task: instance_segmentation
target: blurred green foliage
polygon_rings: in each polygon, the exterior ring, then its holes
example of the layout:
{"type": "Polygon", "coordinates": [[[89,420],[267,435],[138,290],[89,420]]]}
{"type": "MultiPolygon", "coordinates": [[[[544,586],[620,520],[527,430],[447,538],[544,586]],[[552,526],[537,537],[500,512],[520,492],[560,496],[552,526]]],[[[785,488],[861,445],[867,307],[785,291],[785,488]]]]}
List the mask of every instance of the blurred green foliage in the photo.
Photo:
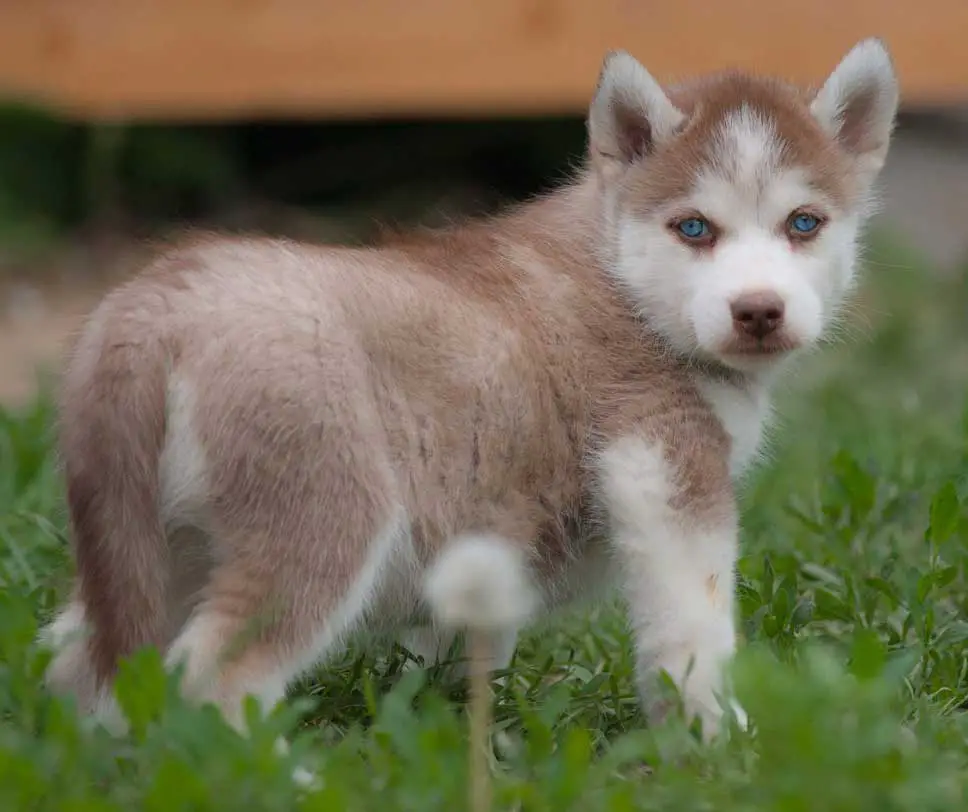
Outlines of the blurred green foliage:
{"type": "Polygon", "coordinates": [[[389,218],[405,220],[438,202],[451,206],[454,187],[471,193],[473,211],[486,210],[502,200],[524,197],[560,177],[561,168],[574,160],[583,149],[584,128],[580,120],[411,122],[376,123],[247,122],[212,125],[82,124],[58,120],[31,108],[0,107],[0,258],[29,258],[48,245],[87,226],[126,228],[220,222],[224,215],[249,203],[297,208],[305,212],[345,216],[347,207],[370,208],[377,197],[386,200],[389,218]]]}

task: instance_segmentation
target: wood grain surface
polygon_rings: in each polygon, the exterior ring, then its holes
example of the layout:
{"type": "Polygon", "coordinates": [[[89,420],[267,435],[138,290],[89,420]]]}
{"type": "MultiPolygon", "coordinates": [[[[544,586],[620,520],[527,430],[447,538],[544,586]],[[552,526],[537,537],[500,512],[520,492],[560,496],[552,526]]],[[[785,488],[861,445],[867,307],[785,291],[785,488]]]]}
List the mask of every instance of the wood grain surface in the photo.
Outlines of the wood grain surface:
{"type": "Polygon", "coordinates": [[[0,0],[0,96],[48,105],[72,116],[91,119],[218,119],[246,117],[314,117],[576,113],[585,109],[604,51],[617,47],[629,49],[663,80],[726,67],[752,68],[807,82],[820,81],[855,40],[868,35],[884,36],[894,54],[907,104],[922,105],[968,101],[968,0],[734,0],[725,4],[707,0],[6,0],[0,0]]]}

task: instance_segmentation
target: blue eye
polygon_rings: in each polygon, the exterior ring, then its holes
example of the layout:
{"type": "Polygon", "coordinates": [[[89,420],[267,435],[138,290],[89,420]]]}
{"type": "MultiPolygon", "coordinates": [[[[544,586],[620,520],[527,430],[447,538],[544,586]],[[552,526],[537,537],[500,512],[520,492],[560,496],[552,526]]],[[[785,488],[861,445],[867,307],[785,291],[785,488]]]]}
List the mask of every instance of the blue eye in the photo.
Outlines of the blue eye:
{"type": "Polygon", "coordinates": [[[680,221],[676,224],[678,231],[685,237],[690,240],[700,239],[709,235],[710,231],[708,223],[700,218],[688,218],[680,221]]]}
{"type": "Polygon", "coordinates": [[[807,235],[816,231],[820,224],[820,220],[816,216],[806,213],[799,213],[789,222],[793,231],[801,235],[807,235]]]}

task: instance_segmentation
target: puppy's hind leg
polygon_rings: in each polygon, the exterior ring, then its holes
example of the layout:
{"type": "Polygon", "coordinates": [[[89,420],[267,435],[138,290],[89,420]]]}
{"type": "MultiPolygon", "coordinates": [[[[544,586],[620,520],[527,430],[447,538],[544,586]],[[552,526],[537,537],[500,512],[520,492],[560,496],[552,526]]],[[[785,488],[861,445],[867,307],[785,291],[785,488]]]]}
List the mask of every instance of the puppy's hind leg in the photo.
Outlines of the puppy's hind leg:
{"type": "MultiPolygon", "coordinates": [[[[170,648],[166,659],[169,667],[183,666],[182,691],[190,700],[216,703],[229,723],[245,734],[244,701],[249,694],[257,699],[263,712],[269,712],[284,696],[290,682],[331,653],[363,620],[367,607],[372,604],[392,555],[406,540],[406,527],[400,513],[386,517],[377,529],[366,528],[357,538],[335,541],[324,534],[281,539],[249,538],[237,542],[238,554],[216,568],[202,600],[170,648]],[[266,569],[268,550],[277,553],[272,569],[266,569]]],[[[301,784],[309,779],[301,769],[295,777],[301,784]]]]}
{"type": "Polygon", "coordinates": [[[298,330],[284,330],[284,338],[258,340],[257,365],[241,364],[242,350],[220,346],[207,358],[204,373],[225,385],[198,392],[193,424],[205,453],[206,505],[214,566],[199,602],[168,652],[169,665],[183,664],[182,687],[187,696],[217,704],[228,721],[244,732],[243,701],[251,693],[267,711],[283,697],[290,683],[364,626],[368,611],[377,605],[393,557],[409,546],[409,518],[401,496],[382,417],[373,398],[367,358],[347,332],[318,323],[309,343],[298,330]]]}

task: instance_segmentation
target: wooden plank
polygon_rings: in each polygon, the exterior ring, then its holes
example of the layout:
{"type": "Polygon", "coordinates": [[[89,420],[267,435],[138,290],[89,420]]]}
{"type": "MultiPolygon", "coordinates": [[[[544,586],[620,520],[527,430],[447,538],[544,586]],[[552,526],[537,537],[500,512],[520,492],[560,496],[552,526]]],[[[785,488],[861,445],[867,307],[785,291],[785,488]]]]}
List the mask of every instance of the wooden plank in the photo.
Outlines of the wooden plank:
{"type": "Polygon", "coordinates": [[[729,4],[702,0],[242,0],[8,0],[0,4],[0,95],[42,103],[78,117],[110,119],[451,115],[576,113],[585,109],[605,50],[626,47],[663,80],[726,67],[755,68],[807,82],[820,80],[856,39],[873,34],[885,37],[895,56],[906,102],[920,104],[968,101],[968,0],[920,0],[914,12],[908,0],[733,0],[729,4]]]}

